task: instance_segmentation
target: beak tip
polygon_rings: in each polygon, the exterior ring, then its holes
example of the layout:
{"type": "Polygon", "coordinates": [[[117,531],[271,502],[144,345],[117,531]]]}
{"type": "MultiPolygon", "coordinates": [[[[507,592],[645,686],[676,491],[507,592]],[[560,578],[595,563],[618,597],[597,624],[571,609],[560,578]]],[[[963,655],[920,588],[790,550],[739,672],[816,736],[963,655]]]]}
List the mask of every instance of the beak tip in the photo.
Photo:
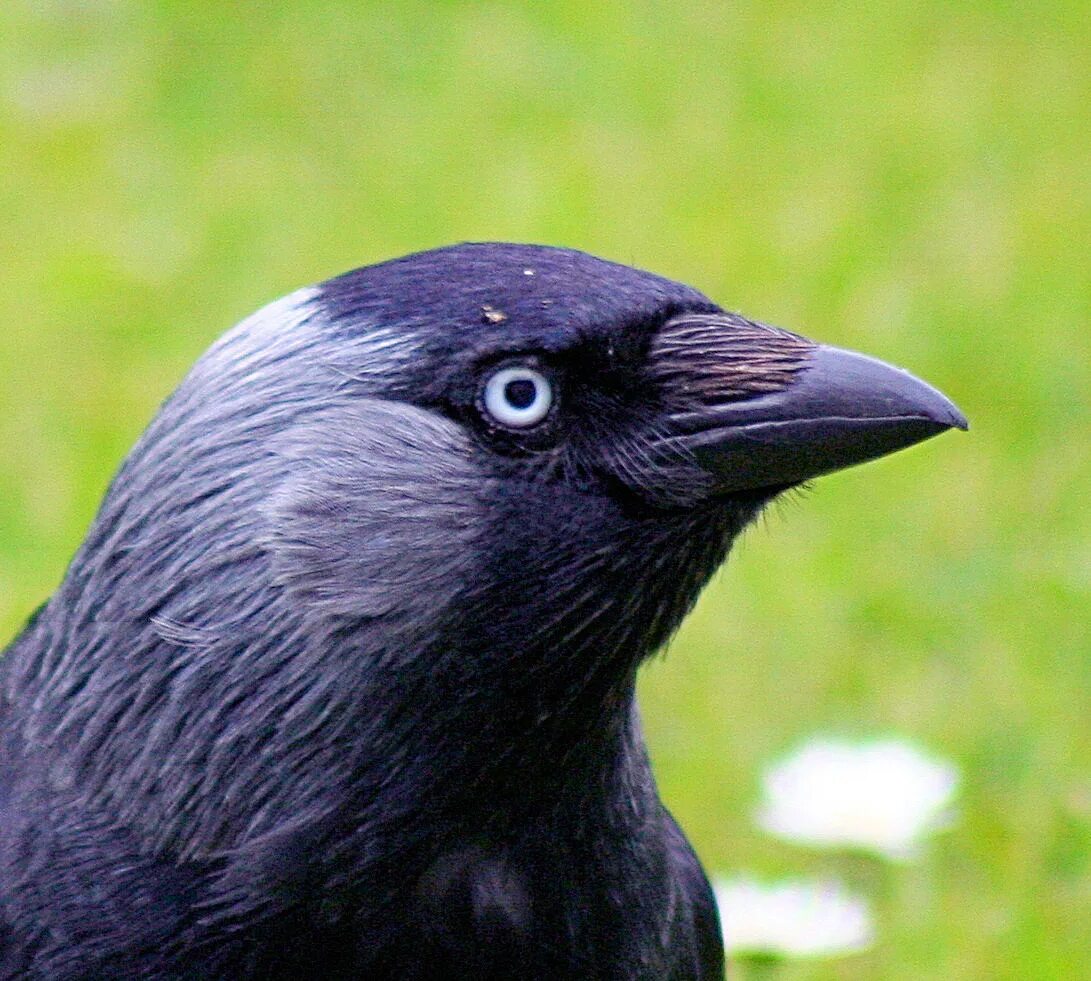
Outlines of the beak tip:
{"type": "Polygon", "coordinates": [[[970,427],[967,418],[955,404],[945,399],[946,403],[941,412],[937,412],[933,417],[935,421],[946,429],[957,429],[963,431],[968,431],[970,427]]]}
{"type": "Polygon", "coordinates": [[[830,392],[842,385],[841,391],[849,396],[865,418],[870,412],[880,416],[886,407],[892,409],[894,415],[923,415],[944,429],[969,430],[968,420],[958,407],[942,392],[907,371],[862,354],[822,345],[818,350],[816,360],[822,381],[830,383],[830,392]]]}
{"type": "Polygon", "coordinates": [[[963,413],[961,409],[944,394],[932,387],[932,393],[941,401],[934,409],[933,419],[946,429],[959,429],[965,432],[970,428],[970,422],[963,413]]]}

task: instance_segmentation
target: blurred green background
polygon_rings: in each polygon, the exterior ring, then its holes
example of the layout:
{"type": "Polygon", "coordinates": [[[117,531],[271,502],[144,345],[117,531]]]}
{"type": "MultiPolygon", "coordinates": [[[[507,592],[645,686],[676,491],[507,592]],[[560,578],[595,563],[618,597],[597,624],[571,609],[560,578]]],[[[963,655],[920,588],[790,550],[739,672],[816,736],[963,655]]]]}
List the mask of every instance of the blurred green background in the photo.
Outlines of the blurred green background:
{"type": "Polygon", "coordinates": [[[750,532],[668,651],[643,674],[645,720],[663,792],[712,873],[804,874],[831,871],[833,860],[765,838],[751,823],[763,765],[812,733],[901,735],[958,764],[964,775],[958,822],[917,863],[883,873],[875,949],[842,961],[788,966],[786,978],[1076,978],[1091,956],[1091,109],[1091,23],[1085,2],[751,3],[264,3],[8,0],[0,10],[0,632],[5,640],[55,585],[123,454],[197,354],[230,324],[274,296],[353,266],[460,239],[501,239],[569,245],[689,281],[733,309],[908,366],[956,398],[974,428],[822,481],[750,532]]]}

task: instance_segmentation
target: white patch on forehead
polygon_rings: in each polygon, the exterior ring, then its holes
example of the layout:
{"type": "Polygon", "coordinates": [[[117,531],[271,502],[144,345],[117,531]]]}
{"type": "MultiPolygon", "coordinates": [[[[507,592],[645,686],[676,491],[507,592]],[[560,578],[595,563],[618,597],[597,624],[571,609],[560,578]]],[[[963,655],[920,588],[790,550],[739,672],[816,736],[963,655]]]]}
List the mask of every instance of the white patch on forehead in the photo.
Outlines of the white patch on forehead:
{"type": "Polygon", "coordinates": [[[305,343],[308,332],[300,329],[316,317],[318,310],[315,300],[318,292],[312,287],[304,287],[268,304],[237,324],[212,345],[202,358],[202,362],[231,363],[233,370],[246,372],[248,366],[252,367],[296,348],[305,343]]]}
{"type": "Polygon", "coordinates": [[[403,325],[391,326],[377,326],[370,330],[362,329],[360,334],[334,352],[330,362],[331,366],[344,376],[356,379],[367,379],[394,376],[417,357],[422,347],[418,335],[403,325]]]}
{"type": "Polygon", "coordinates": [[[244,320],[234,330],[244,332],[256,337],[289,333],[292,329],[313,318],[319,309],[316,300],[318,292],[314,286],[308,286],[299,289],[266,305],[244,320]]]}
{"type": "Polygon", "coordinates": [[[392,381],[403,368],[417,357],[422,347],[417,332],[405,324],[373,325],[363,316],[358,324],[349,324],[346,330],[331,322],[323,306],[319,287],[304,287],[267,305],[239,323],[209,348],[195,369],[195,374],[231,379],[232,386],[258,386],[274,372],[283,377],[283,361],[297,359],[302,371],[308,364],[319,371],[312,377],[317,382],[323,371],[340,379],[364,383],[368,389],[384,387],[373,383],[392,381]]]}

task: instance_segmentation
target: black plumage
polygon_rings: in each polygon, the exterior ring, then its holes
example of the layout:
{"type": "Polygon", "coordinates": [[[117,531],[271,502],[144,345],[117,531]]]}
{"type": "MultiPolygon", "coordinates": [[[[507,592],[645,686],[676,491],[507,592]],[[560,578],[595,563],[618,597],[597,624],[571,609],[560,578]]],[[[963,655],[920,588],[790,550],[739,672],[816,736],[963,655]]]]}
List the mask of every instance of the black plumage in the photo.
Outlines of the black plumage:
{"type": "Polygon", "coordinates": [[[897,369],[726,313],[692,288],[573,251],[473,243],[359,269],[274,303],[233,329],[206,353],[156,417],[121,468],[59,589],[0,660],[0,978],[453,978],[708,979],[722,976],[719,928],[710,889],[693,852],[655,792],[633,699],[636,668],[671,635],[739,533],[775,495],[800,481],[901,447],[965,421],[943,396],[897,369]]]}

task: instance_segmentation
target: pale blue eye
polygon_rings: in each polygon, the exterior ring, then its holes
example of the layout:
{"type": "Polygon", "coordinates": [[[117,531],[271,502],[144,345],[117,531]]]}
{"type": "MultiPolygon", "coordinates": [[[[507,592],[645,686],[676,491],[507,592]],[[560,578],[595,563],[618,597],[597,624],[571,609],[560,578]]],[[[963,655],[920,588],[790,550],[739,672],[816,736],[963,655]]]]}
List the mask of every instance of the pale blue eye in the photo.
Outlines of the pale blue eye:
{"type": "Polygon", "coordinates": [[[496,371],[486,382],[484,393],[484,405],[489,414],[500,424],[514,428],[526,428],[535,425],[543,420],[550,410],[553,400],[552,386],[548,378],[540,372],[525,366],[509,366],[496,371]]]}

